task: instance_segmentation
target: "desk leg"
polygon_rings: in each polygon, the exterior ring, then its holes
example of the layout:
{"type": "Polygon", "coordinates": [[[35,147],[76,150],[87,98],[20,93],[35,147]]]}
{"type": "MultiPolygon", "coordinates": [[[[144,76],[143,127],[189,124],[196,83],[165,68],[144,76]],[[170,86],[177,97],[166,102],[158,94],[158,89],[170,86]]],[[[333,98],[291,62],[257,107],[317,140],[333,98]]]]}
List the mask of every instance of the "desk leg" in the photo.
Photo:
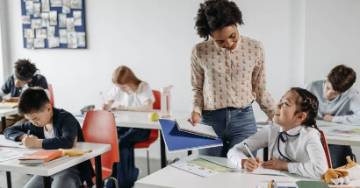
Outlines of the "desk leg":
{"type": "Polygon", "coordinates": [[[267,161],[268,159],[268,147],[265,147],[263,150],[263,161],[267,161]]]}
{"type": "Polygon", "coordinates": [[[101,188],[103,187],[102,174],[101,155],[97,156],[95,158],[95,165],[96,181],[96,186],[97,188],[101,188]]]}
{"type": "Polygon", "coordinates": [[[2,128],[0,132],[3,133],[6,127],[6,117],[4,116],[2,117],[1,118],[1,128],[2,128]]]}
{"type": "Polygon", "coordinates": [[[44,176],[43,179],[43,183],[45,188],[51,188],[51,180],[49,176],[44,176]]]}
{"type": "Polygon", "coordinates": [[[166,167],[167,163],[166,151],[165,146],[164,139],[161,133],[160,135],[160,144],[161,160],[161,168],[162,168],[166,167]]]}
{"type": "Polygon", "coordinates": [[[8,171],[6,171],[7,186],[9,188],[13,187],[12,186],[11,177],[11,173],[8,171]]]}

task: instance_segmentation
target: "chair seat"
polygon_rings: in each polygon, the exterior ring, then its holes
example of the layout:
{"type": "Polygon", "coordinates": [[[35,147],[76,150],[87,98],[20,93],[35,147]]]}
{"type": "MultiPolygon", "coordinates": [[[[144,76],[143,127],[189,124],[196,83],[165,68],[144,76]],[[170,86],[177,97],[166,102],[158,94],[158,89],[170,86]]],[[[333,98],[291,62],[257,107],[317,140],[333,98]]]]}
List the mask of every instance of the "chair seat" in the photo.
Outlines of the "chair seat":
{"type": "Polygon", "coordinates": [[[156,129],[152,129],[150,133],[149,138],[144,141],[136,143],[134,146],[134,148],[147,148],[153,143],[157,140],[158,136],[158,130],[156,129]]]}

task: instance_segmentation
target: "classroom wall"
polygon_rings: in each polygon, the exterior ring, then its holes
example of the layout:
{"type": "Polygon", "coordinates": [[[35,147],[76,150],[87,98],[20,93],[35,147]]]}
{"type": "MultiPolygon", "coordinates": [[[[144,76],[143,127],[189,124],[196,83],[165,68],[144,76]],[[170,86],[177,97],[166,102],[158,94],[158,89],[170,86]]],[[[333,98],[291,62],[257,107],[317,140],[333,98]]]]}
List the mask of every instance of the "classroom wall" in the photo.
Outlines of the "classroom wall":
{"type": "MultiPolygon", "coordinates": [[[[202,39],[197,38],[194,26],[194,19],[200,0],[177,1],[173,0],[154,0],[150,1],[142,0],[86,0],[86,13],[88,49],[84,50],[57,49],[31,50],[22,48],[22,34],[20,8],[20,0],[2,0],[0,4],[1,43],[5,48],[0,55],[5,60],[0,67],[3,77],[9,75],[13,62],[19,58],[28,58],[36,62],[37,66],[53,85],[55,92],[55,99],[56,105],[73,112],[77,111],[86,104],[100,104],[102,99],[99,93],[107,90],[111,84],[111,74],[114,68],[121,64],[125,64],[133,68],[140,78],[150,83],[155,89],[170,84],[174,84],[173,95],[173,110],[191,112],[190,61],[191,48],[202,39]]],[[[236,0],[244,15],[245,25],[240,27],[240,33],[262,41],[265,48],[268,86],[269,91],[277,101],[290,86],[302,86],[312,80],[324,78],[328,71],[336,64],[343,63],[352,66],[360,73],[356,54],[359,48],[360,37],[357,36],[360,30],[359,17],[359,1],[355,0],[299,0],[295,1],[289,0],[270,1],[266,0],[236,0]]],[[[258,119],[263,121],[266,117],[255,104],[255,112],[258,119]]],[[[158,143],[152,146],[152,153],[158,153],[158,143]]]]}
{"type": "MultiPolygon", "coordinates": [[[[155,89],[170,84],[174,84],[173,97],[173,110],[191,112],[190,61],[190,55],[192,47],[201,40],[197,36],[194,27],[194,19],[200,0],[187,1],[165,0],[140,1],[128,0],[86,0],[86,15],[88,43],[89,48],[85,50],[51,49],[39,50],[31,50],[22,48],[22,36],[20,6],[20,1],[7,0],[9,37],[10,59],[12,63],[18,58],[29,58],[35,62],[41,71],[54,86],[56,105],[60,106],[71,111],[76,111],[86,104],[101,103],[100,91],[106,91],[110,86],[112,70],[118,65],[123,64],[129,65],[142,79],[148,81],[155,89]]],[[[236,1],[243,12],[245,24],[240,30],[241,34],[255,38],[263,42],[266,52],[266,60],[269,91],[278,99],[290,85],[296,84],[301,82],[302,73],[293,74],[298,66],[302,67],[302,63],[295,59],[298,49],[292,47],[297,46],[297,18],[299,13],[292,11],[298,3],[287,0],[270,1],[262,0],[240,0],[236,1]]],[[[266,118],[261,112],[256,110],[259,118],[266,118]]]]}
{"type": "MultiPolygon", "coordinates": [[[[20,4],[20,0],[5,0],[7,12],[7,31],[9,40],[7,46],[9,48],[10,62],[14,62],[17,58],[28,58],[35,62],[41,71],[53,85],[55,93],[55,104],[72,112],[78,111],[84,105],[101,103],[100,92],[109,89],[111,82],[111,74],[114,68],[121,64],[125,64],[133,68],[140,78],[150,83],[155,89],[170,84],[174,85],[172,110],[190,112],[192,107],[191,103],[190,68],[190,55],[192,47],[201,40],[197,36],[194,27],[194,17],[201,1],[197,0],[178,1],[174,0],[154,0],[150,1],[142,0],[86,0],[86,14],[88,49],[84,50],[57,49],[31,50],[22,48],[22,34],[20,4]]],[[[236,0],[237,4],[243,12],[245,25],[240,27],[241,34],[262,41],[265,49],[268,86],[269,91],[277,101],[289,86],[302,84],[304,79],[302,70],[304,66],[303,59],[303,36],[305,12],[304,0],[297,1],[285,0],[270,1],[266,0],[236,0]]],[[[151,149],[152,157],[159,158],[159,144],[154,144],[151,149]]],[[[260,111],[258,106],[254,104],[256,117],[260,120],[265,120],[266,116],[260,111]]],[[[180,154],[169,154],[170,159],[180,154]]],[[[144,151],[139,153],[144,156],[144,151]]]]}
{"type": "MultiPolygon", "coordinates": [[[[360,75],[360,61],[359,57],[360,47],[360,23],[358,19],[360,18],[360,1],[356,0],[317,0],[315,1],[307,0],[306,25],[306,37],[305,68],[305,73],[306,83],[319,79],[325,79],[327,74],[335,65],[344,64],[352,67],[360,75]]],[[[354,87],[360,90],[360,81],[357,81],[354,87]]]]}
{"type": "MultiPolygon", "coordinates": [[[[360,1],[356,0],[315,0],[317,1],[308,0],[306,3],[306,23],[305,50],[305,69],[304,67],[305,82],[308,83],[314,80],[325,79],[329,71],[335,66],[339,64],[344,64],[352,67],[360,75],[360,62],[359,58],[360,46],[360,23],[358,19],[360,18],[360,1]]],[[[360,153],[360,147],[353,147],[353,151],[359,159],[360,153]]],[[[356,89],[360,90],[360,81],[358,79],[354,86],[356,89]]]]}

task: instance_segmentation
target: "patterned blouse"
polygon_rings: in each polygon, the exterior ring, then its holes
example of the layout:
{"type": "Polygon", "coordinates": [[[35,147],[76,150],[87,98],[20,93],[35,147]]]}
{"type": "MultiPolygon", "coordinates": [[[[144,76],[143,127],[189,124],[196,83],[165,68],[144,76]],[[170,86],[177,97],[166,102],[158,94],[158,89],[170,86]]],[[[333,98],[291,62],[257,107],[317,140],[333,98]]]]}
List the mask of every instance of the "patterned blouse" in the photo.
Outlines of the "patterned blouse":
{"type": "Polygon", "coordinates": [[[192,52],[191,63],[191,78],[193,94],[193,110],[201,114],[202,110],[214,110],[229,107],[241,108],[247,106],[256,100],[262,110],[266,113],[268,117],[273,117],[275,108],[274,100],[266,90],[265,70],[264,57],[264,52],[260,42],[251,39],[240,35],[237,47],[232,51],[221,48],[212,39],[200,43],[195,46],[192,52]]]}

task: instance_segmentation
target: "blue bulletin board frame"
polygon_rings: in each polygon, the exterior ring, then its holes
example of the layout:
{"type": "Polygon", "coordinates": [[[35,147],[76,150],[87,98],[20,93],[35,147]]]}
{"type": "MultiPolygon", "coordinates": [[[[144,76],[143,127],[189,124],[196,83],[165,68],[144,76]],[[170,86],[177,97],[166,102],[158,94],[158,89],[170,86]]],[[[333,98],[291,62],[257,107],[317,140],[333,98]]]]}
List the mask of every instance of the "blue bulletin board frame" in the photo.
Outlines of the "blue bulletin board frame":
{"type": "Polygon", "coordinates": [[[22,24],[23,32],[23,47],[29,49],[87,49],[87,44],[85,4],[85,0],[21,0],[21,6],[22,24]]]}

